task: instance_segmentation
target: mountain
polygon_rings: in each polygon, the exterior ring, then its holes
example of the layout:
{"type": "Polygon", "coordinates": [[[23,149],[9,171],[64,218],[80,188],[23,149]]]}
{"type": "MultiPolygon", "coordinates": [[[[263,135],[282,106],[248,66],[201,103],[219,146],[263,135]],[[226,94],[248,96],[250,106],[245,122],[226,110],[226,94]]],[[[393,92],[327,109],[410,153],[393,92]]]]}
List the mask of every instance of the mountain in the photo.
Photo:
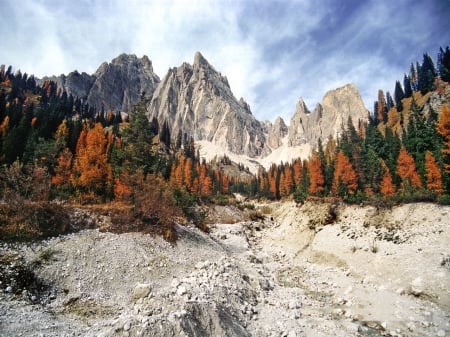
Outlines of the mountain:
{"type": "Polygon", "coordinates": [[[322,104],[317,104],[313,112],[310,112],[302,99],[298,101],[295,112],[290,122],[288,133],[288,146],[296,146],[308,143],[316,147],[320,137],[324,143],[330,137],[338,138],[347,125],[349,117],[356,128],[360,121],[368,121],[369,112],[365,107],[357,89],[353,84],[348,84],[344,86],[330,91],[325,94],[322,104]]]}
{"type": "Polygon", "coordinates": [[[139,102],[142,92],[145,92],[147,97],[152,97],[154,91],[160,80],[153,70],[152,63],[147,56],[139,58],[134,55],[121,54],[109,63],[105,62],[101,65],[93,75],[89,75],[83,72],[81,75],[77,70],[67,75],[45,77],[40,81],[51,80],[57,83],[58,87],[68,92],[68,93],[86,100],[92,106],[99,110],[103,107],[106,110],[111,109],[116,112],[129,112],[134,105],[139,102]]]}
{"type": "Polygon", "coordinates": [[[139,58],[134,55],[121,54],[109,63],[104,62],[93,75],[74,71],[67,75],[46,77],[40,81],[53,80],[64,90],[87,101],[89,105],[101,109],[128,112],[139,100],[143,91],[150,102],[147,108],[147,114],[150,119],[156,117],[160,125],[167,122],[173,141],[181,133],[193,138],[203,148],[202,155],[209,159],[225,154],[230,155],[234,160],[245,162],[250,159],[254,164],[256,160],[266,166],[271,162],[285,161],[301,156],[308,156],[310,149],[316,146],[320,137],[324,145],[330,136],[337,138],[346,127],[349,117],[355,126],[368,119],[368,111],[365,107],[357,89],[354,85],[349,84],[326,93],[321,104],[320,102],[311,113],[302,99],[298,101],[293,115],[288,126],[280,116],[273,122],[259,122],[252,113],[250,107],[243,98],[238,100],[234,95],[225,76],[219,72],[205,59],[201,53],[197,51],[192,65],[186,62],[178,67],[170,68],[162,80],[154,73],[151,61],[147,56],[139,58]]]}
{"type": "Polygon", "coordinates": [[[250,157],[257,157],[269,153],[266,143],[267,139],[263,125],[252,114],[249,106],[243,99],[237,100],[233,94],[226,78],[216,71],[198,51],[195,55],[193,64],[183,63],[180,67],[171,68],[156,89],[148,109],[149,118],[156,117],[161,124],[167,121],[174,139],[180,131],[193,137],[195,141],[207,141],[229,152],[250,157]]]}

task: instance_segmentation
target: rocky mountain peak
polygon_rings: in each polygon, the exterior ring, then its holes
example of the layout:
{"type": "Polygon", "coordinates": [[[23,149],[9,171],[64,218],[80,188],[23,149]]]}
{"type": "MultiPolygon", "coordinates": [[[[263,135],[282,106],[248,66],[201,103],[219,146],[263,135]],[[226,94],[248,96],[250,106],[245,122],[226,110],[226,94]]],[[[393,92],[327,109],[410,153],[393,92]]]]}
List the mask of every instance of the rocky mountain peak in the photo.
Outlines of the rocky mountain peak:
{"type": "Polygon", "coordinates": [[[199,51],[197,51],[194,56],[194,60],[193,65],[195,67],[206,66],[210,66],[210,65],[206,59],[204,57],[199,51]]]}
{"type": "Polygon", "coordinates": [[[274,122],[273,124],[269,123],[267,124],[268,140],[268,144],[272,149],[276,149],[282,145],[283,138],[288,134],[288,128],[284,121],[281,117],[277,117],[274,122]]]}
{"type": "Polygon", "coordinates": [[[156,117],[160,123],[168,121],[173,138],[180,132],[193,136],[196,141],[208,141],[228,151],[238,154],[243,154],[253,157],[264,154],[266,139],[261,123],[254,118],[247,103],[243,100],[238,101],[233,94],[226,78],[213,68],[198,51],[194,57],[194,64],[183,63],[180,67],[171,69],[157,88],[148,109],[148,114],[150,118],[156,117]]]}
{"type": "Polygon", "coordinates": [[[369,112],[365,107],[358,90],[353,84],[348,84],[338,88],[327,92],[324,96],[322,104],[317,104],[313,112],[309,112],[308,108],[302,99],[298,101],[294,115],[291,120],[289,128],[289,146],[298,146],[309,142],[313,147],[317,146],[319,137],[325,143],[330,136],[337,138],[347,124],[349,116],[356,127],[360,121],[367,121],[369,112]]]}

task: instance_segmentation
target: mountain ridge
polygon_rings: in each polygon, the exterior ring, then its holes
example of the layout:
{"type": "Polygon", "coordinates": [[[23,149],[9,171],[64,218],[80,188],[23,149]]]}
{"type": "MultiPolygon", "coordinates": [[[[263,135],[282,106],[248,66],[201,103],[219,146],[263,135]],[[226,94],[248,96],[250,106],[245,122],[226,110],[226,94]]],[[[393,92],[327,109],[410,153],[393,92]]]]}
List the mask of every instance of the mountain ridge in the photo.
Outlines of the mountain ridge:
{"type": "MultiPolygon", "coordinates": [[[[281,117],[276,117],[273,123],[268,121],[259,121],[252,113],[250,106],[243,98],[237,99],[232,92],[227,78],[214,68],[200,52],[196,52],[192,64],[184,62],[179,66],[170,68],[162,79],[153,71],[151,60],[145,55],[140,58],[133,54],[121,54],[109,62],[103,62],[94,74],[81,73],[74,71],[66,75],[46,77],[39,81],[52,80],[62,89],[86,100],[91,105],[99,109],[110,109],[117,112],[130,112],[132,107],[139,102],[143,91],[149,102],[146,113],[150,119],[157,118],[160,124],[168,123],[173,141],[181,133],[192,137],[197,142],[210,142],[218,149],[222,149],[223,154],[234,154],[259,160],[267,157],[276,152],[287,152],[280,148],[287,147],[291,149],[302,148],[307,144],[312,148],[316,147],[320,138],[324,144],[329,137],[338,137],[346,127],[348,118],[351,118],[354,125],[368,120],[369,112],[365,107],[357,88],[351,83],[325,93],[322,103],[318,103],[313,111],[309,111],[304,101],[300,98],[288,125],[281,117]]],[[[212,157],[221,153],[205,153],[206,157],[212,157]]],[[[293,151],[304,155],[302,151],[293,151]]]]}

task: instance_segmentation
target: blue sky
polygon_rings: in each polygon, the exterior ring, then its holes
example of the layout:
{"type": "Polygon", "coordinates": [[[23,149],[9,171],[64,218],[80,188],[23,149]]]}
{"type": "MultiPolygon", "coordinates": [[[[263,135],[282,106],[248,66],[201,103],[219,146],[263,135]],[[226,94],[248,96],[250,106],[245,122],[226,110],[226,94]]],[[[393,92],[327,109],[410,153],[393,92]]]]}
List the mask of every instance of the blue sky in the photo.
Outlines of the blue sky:
{"type": "Polygon", "coordinates": [[[251,0],[159,0],[150,1],[96,0],[0,0],[0,31],[1,37],[0,64],[13,65],[14,69],[40,76],[65,73],[76,70],[93,73],[103,61],[109,61],[121,53],[131,53],[140,57],[145,54],[152,60],[155,72],[162,78],[170,67],[178,66],[185,62],[192,63],[195,52],[200,51],[216,69],[226,76],[236,97],[243,97],[250,105],[256,118],[273,120],[280,114],[288,123],[294,111],[297,100],[302,96],[311,111],[327,91],[348,83],[353,83],[359,88],[367,108],[371,110],[379,88],[392,93],[396,79],[401,81],[411,62],[422,61],[423,53],[428,51],[435,61],[439,47],[450,45],[450,0],[251,0]]]}

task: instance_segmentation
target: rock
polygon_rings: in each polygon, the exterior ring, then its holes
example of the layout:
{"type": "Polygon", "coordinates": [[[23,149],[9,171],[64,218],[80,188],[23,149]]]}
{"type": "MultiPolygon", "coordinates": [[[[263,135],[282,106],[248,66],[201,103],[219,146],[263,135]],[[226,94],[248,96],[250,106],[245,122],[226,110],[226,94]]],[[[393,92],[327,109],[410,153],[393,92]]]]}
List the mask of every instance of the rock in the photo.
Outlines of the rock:
{"type": "Polygon", "coordinates": [[[440,330],[437,332],[437,336],[440,337],[445,337],[446,334],[444,330],[440,330]]]}
{"type": "Polygon", "coordinates": [[[334,139],[342,133],[342,128],[347,126],[349,116],[356,128],[360,121],[367,121],[368,117],[368,111],[365,107],[357,88],[353,84],[348,84],[344,86],[330,91],[326,93],[321,104],[317,105],[313,112],[309,111],[304,101],[300,99],[297,104],[295,113],[290,122],[288,133],[288,142],[289,146],[296,146],[308,143],[313,147],[317,146],[319,137],[325,142],[331,135],[334,139]]]}
{"type": "Polygon", "coordinates": [[[125,331],[129,331],[131,328],[131,322],[128,321],[124,324],[123,329],[125,331]]]}
{"type": "Polygon", "coordinates": [[[416,296],[420,296],[423,293],[424,289],[423,281],[421,277],[417,277],[411,282],[411,286],[410,290],[412,295],[416,296]]]}
{"type": "Polygon", "coordinates": [[[185,293],[186,295],[187,290],[185,286],[183,285],[179,285],[181,286],[178,286],[177,290],[177,294],[180,296],[184,295],[185,293]]]}
{"type": "Polygon", "coordinates": [[[134,288],[133,292],[132,297],[135,301],[136,300],[147,297],[150,294],[151,290],[151,285],[149,284],[139,284],[134,288]]]}
{"type": "Polygon", "coordinates": [[[130,112],[132,107],[139,102],[142,93],[145,92],[147,98],[151,98],[160,80],[158,76],[154,73],[151,61],[145,56],[137,59],[136,55],[121,54],[109,63],[104,62],[92,76],[85,73],[80,74],[76,71],[72,72],[68,75],[64,75],[49,77],[45,77],[37,83],[41,83],[45,80],[52,80],[56,82],[59,87],[75,97],[78,97],[86,101],[90,106],[95,107],[99,112],[102,106],[106,112],[110,109],[114,112],[130,112]]]}
{"type": "Polygon", "coordinates": [[[253,158],[263,154],[268,154],[270,151],[266,144],[266,135],[263,125],[252,115],[247,103],[242,100],[238,101],[233,94],[226,78],[213,68],[201,54],[196,52],[193,65],[185,63],[178,67],[171,68],[156,89],[148,109],[148,115],[150,119],[156,117],[161,126],[166,120],[169,125],[174,142],[180,131],[193,137],[195,141],[206,141],[237,154],[243,154],[253,158]]]}

